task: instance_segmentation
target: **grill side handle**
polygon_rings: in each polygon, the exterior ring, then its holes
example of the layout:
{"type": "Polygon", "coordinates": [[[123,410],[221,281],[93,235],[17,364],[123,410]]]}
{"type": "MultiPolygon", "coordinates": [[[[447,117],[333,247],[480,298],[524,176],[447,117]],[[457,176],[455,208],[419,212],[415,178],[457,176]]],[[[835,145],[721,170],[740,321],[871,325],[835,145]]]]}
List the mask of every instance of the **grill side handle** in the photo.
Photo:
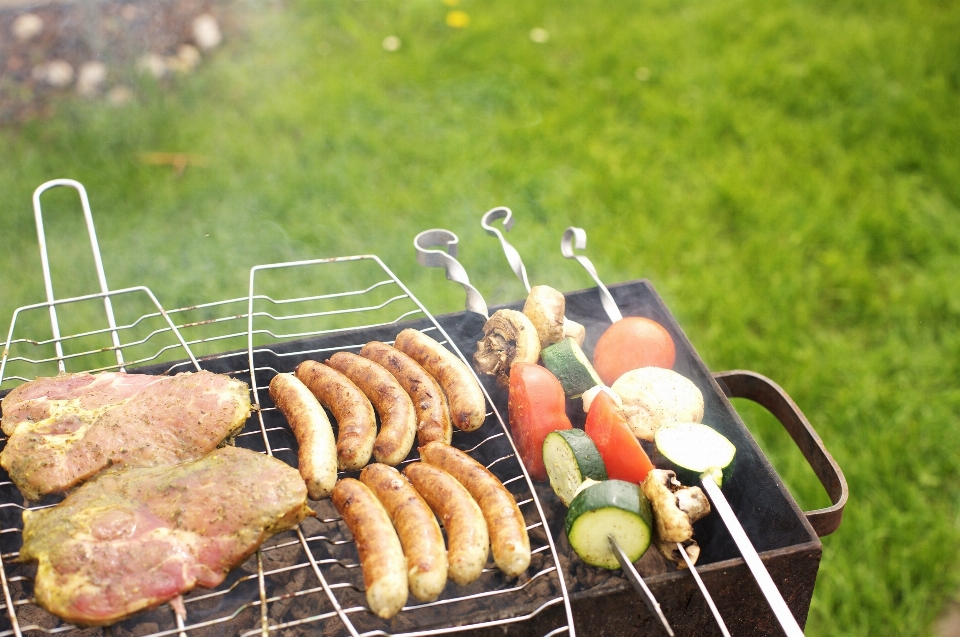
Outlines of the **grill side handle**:
{"type": "Polygon", "coordinates": [[[712,374],[727,398],[746,398],[761,405],[774,415],[793,439],[825,489],[833,504],[829,507],[803,513],[819,537],[823,537],[835,531],[841,523],[843,511],[848,499],[848,485],[839,466],[827,450],[819,436],[796,404],[778,384],[763,375],[748,370],[734,370],[712,374]]]}

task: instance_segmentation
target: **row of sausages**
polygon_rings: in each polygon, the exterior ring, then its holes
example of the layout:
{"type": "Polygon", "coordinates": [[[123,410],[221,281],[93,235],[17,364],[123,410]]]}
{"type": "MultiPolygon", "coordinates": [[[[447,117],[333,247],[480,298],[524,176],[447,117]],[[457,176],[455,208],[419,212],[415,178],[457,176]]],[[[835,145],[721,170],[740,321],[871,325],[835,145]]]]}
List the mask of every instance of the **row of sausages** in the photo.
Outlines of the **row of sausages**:
{"type": "Polygon", "coordinates": [[[474,376],[464,363],[435,340],[415,329],[406,329],[399,333],[393,346],[375,340],[362,346],[359,355],[339,351],[324,363],[310,360],[302,362],[292,374],[278,374],[271,381],[269,391],[271,398],[287,419],[299,443],[299,469],[307,484],[309,497],[316,500],[329,496],[336,482],[336,470],[355,471],[367,466],[372,456],[378,463],[395,466],[408,456],[415,438],[421,446],[434,441],[450,444],[453,426],[469,432],[481,426],[485,417],[484,396],[474,376]],[[330,410],[338,424],[336,440],[323,407],[330,410]],[[378,414],[381,422],[378,434],[376,419],[378,414]]]}
{"type": "Polygon", "coordinates": [[[375,463],[363,468],[359,480],[344,478],[338,482],[332,493],[332,501],[354,537],[360,558],[368,605],[375,614],[386,620],[399,612],[406,602],[408,590],[420,601],[432,601],[440,595],[448,577],[458,584],[466,585],[480,577],[491,547],[496,566],[509,577],[516,577],[529,567],[531,556],[529,539],[523,517],[513,496],[489,470],[462,451],[436,440],[419,448],[421,462],[410,463],[401,473],[391,466],[375,463]],[[448,545],[445,549],[437,517],[446,529],[448,545]]]}
{"type": "Polygon", "coordinates": [[[438,342],[417,330],[407,329],[399,333],[393,346],[376,341],[365,344],[358,355],[339,351],[323,363],[309,360],[299,364],[293,374],[279,373],[270,381],[270,397],[289,422],[299,444],[299,469],[312,500],[330,497],[356,541],[369,606],[381,618],[392,618],[407,601],[408,591],[421,601],[433,601],[442,593],[448,578],[463,586],[479,578],[491,550],[496,566],[509,577],[516,577],[530,566],[531,552],[525,521],[513,496],[487,468],[450,444],[453,426],[468,432],[482,426],[486,413],[483,392],[469,368],[438,342]],[[405,460],[417,438],[421,461],[409,464],[401,474],[394,466],[405,460]],[[360,479],[345,478],[337,482],[337,470],[360,471],[360,479]],[[329,409],[337,423],[336,441],[324,408],[329,409]],[[447,533],[446,547],[440,523],[447,533]]]}

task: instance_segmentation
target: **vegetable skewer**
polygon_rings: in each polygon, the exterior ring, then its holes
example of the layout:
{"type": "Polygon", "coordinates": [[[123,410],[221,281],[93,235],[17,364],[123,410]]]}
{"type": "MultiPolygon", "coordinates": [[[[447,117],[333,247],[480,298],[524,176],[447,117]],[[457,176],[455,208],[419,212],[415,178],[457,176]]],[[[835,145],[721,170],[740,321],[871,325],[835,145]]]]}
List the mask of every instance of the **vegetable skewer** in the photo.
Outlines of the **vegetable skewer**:
{"type": "MultiPolygon", "coordinates": [[[[803,633],[758,555],[718,485],[722,480],[722,475],[713,476],[713,472],[721,473],[719,468],[715,470],[709,469],[700,476],[700,481],[736,544],[770,606],[788,637],[802,637],[803,633]]],[[[586,245],[586,234],[584,230],[571,226],[565,231],[561,246],[562,253],[568,258],[575,258],[587,271],[600,287],[604,307],[613,322],[622,317],[617,307],[614,315],[607,304],[615,304],[607,289],[599,279],[590,261],[586,257],[575,255],[571,247],[571,240],[576,237],[576,247],[583,250],[586,245]]],[[[691,571],[725,635],[729,634],[707,590],[693,567],[692,562],[683,546],[678,543],[678,549],[691,567],[691,571]]]]}
{"type": "MultiPolygon", "coordinates": [[[[488,233],[498,238],[509,263],[516,276],[523,284],[529,294],[531,290],[525,267],[517,250],[508,242],[500,231],[490,224],[502,218],[504,229],[509,231],[513,224],[512,211],[505,207],[497,207],[485,213],[481,220],[481,225],[488,233]]],[[[627,576],[641,595],[642,599],[654,615],[658,617],[669,635],[673,637],[673,631],[663,614],[659,604],[615,539],[610,537],[611,546],[627,576]]],[[[589,261],[584,257],[588,271],[593,270],[592,276],[601,288],[601,301],[612,321],[620,320],[622,316],[612,297],[597,276],[589,261]]],[[[577,246],[582,249],[585,245],[585,233],[581,230],[583,241],[577,240],[577,246]]],[[[562,244],[565,256],[567,248],[562,244]]],[[[703,592],[707,595],[706,590],[702,588],[703,592]]]]}

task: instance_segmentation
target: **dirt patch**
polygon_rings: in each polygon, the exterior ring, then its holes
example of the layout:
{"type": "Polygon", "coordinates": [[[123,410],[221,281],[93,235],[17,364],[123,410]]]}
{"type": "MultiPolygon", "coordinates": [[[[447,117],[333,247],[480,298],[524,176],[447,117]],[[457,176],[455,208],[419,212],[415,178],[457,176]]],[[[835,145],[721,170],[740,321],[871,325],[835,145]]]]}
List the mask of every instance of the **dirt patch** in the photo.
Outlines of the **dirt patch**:
{"type": "Polygon", "coordinates": [[[953,601],[946,609],[944,613],[934,626],[934,634],[938,637],[960,637],[960,601],[953,601]]]}
{"type": "Polygon", "coordinates": [[[0,0],[0,125],[48,115],[55,101],[66,94],[77,94],[88,99],[105,99],[120,106],[134,98],[138,75],[144,73],[163,78],[193,71],[217,46],[233,24],[228,4],[217,0],[147,0],[128,2],[86,0],[82,2],[34,2],[28,4],[23,0],[0,0]]]}

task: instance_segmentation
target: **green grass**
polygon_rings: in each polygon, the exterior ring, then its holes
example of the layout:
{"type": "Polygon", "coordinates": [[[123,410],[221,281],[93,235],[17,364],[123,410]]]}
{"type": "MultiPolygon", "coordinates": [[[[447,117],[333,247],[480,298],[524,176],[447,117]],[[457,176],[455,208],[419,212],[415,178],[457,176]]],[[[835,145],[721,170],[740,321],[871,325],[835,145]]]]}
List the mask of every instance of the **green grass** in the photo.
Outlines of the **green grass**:
{"type": "MultiPolygon", "coordinates": [[[[439,272],[416,266],[411,241],[420,230],[441,225],[461,235],[460,259],[490,303],[520,298],[524,291],[510,273],[495,241],[478,227],[481,213],[494,205],[510,205],[518,217],[510,239],[525,258],[532,281],[570,290],[591,285],[583,270],[559,256],[559,239],[569,224],[587,229],[589,255],[606,281],[650,277],[711,369],[748,368],[769,375],[791,392],[846,473],[852,493],[841,530],[827,538],[808,625],[810,635],[924,635],[960,582],[960,74],[960,5],[949,2],[691,0],[486,3],[462,0],[471,25],[460,32],[446,26],[440,0],[361,2],[288,2],[284,10],[249,10],[245,36],[235,38],[193,77],[178,79],[170,91],[143,81],[138,106],[121,109],[67,101],[53,118],[0,132],[0,317],[43,298],[30,209],[31,190],[47,178],[74,177],[88,186],[111,286],[149,285],[168,307],[244,295],[248,268],[256,263],[375,252],[437,313],[462,308],[462,293],[439,272]],[[139,152],[182,150],[211,160],[177,178],[169,169],[139,163],[139,152]],[[387,54],[380,43],[390,33],[403,39],[400,51],[387,54]],[[535,26],[548,29],[550,41],[536,45],[527,36],[535,26]],[[638,67],[649,69],[649,80],[637,80],[638,67]]],[[[59,296],[92,291],[94,285],[72,196],[57,192],[46,199],[59,296]]],[[[823,507],[826,498],[794,448],[768,416],[737,402],[802,507],[823,507]]]]}

